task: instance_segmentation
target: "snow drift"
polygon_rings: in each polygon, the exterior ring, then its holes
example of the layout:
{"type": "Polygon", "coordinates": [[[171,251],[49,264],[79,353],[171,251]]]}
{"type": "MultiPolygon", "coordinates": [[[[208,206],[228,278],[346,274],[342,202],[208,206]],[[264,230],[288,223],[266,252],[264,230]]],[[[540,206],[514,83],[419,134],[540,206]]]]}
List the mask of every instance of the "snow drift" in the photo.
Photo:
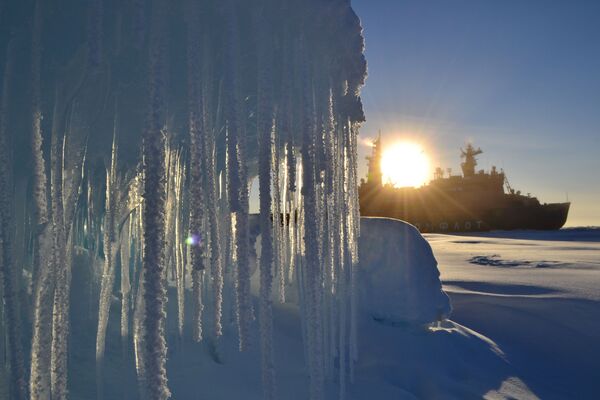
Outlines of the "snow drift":
{"type": "Polygon", "coordinates": [[[423,325],[442,320],[449,317],[451,310],[449,298],[442,290],[437,263],[429,244],[413,225],[400,221],[384,218],[361,218],[361,236],[359,240],[359,258],[358,279],[360,302],[360,307],[375,319],[392,323],[423,325]]]}

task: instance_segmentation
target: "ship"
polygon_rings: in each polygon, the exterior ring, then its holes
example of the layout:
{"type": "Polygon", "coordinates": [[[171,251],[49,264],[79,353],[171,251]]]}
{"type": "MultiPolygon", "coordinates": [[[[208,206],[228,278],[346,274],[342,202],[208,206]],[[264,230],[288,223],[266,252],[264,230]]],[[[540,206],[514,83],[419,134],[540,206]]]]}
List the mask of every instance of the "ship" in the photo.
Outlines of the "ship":
{"type": "Polygon", "coordinates": [[[462,175],[453,175],[451,168],[446,171],[436,168],[433,178],[429,183],[417,188],[413,187],[396,188],[389,184],[384,184],[381,168],[381,135],[373,142],[372,155],[368,157],[368,172],[367,179],[362,179],[359,188],[360,212],[362,216],[388,217],[405,221],[413,225],[422,232],[458,232],[525,229],[530,230],[556,230],[561,228],[566,222],[571,202],[545,204],[529,194],[525,195],[511,187],[503,170],[498,170],[494,165],[490,171],[477,170],[477,156],[484,152],[470,144],[461,150],[461,162],[462,175]]]}

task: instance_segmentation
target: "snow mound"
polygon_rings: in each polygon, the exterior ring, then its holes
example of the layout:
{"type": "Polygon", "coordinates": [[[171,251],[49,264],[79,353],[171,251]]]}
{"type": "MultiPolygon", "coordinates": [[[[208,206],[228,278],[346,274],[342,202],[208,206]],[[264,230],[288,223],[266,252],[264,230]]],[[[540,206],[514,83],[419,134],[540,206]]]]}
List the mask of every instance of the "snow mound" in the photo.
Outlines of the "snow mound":
{"type": "Polygon", "coordinates": [[[451,311],[449,298],[442,290],[437,263],[429,244],[414,226],[399,220],[383,218],[363,218],[361,220],[361,233],[359,241],[359,250],[358,287],[361,307],[377,321],[393,324],[425,325],[448,318],[451,311]]]}

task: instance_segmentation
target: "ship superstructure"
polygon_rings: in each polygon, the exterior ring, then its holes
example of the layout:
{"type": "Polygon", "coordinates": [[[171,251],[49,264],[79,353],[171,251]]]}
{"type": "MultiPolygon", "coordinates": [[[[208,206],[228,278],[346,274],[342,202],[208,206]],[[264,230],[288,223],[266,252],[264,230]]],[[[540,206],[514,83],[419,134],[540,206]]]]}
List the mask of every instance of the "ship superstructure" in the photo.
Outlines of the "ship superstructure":
{"type": "Polygon", "coordinates": [[[477,156],[484,152],[468,143],[465,149],[461,149],[461,162],[462,175],[453,175],[450,170],[436,169],[433,180],[428,184],[419,188],[397,188],[382,183],[381,162],[381,140],[379,136],[373,145],[372,155],[367,157],[369,165],[367,181],[362,180],[359,190],[361,215],[397,218],[413,224],[423,232],[474,231],[497,229],[536,229],[549,230],[561,228],[566,221],[570,203],[561,203],[543,204],[535,197],[524,195],[510,187],[504,171],[492,166],[491,171],[477,170],[477,156]]]}

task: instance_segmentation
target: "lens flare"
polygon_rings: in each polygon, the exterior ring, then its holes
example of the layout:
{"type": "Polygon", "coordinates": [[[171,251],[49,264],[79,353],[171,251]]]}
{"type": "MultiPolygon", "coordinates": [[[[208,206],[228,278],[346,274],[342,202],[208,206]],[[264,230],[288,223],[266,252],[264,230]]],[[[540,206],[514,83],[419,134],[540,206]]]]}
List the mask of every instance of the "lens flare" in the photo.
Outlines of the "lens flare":
{"type": "Polygon", "coordinates": [[[200,243],[200,235],[196,234],[192,234],[186,238],[185,243],[189,246],[198,246],[200,243]]]}

